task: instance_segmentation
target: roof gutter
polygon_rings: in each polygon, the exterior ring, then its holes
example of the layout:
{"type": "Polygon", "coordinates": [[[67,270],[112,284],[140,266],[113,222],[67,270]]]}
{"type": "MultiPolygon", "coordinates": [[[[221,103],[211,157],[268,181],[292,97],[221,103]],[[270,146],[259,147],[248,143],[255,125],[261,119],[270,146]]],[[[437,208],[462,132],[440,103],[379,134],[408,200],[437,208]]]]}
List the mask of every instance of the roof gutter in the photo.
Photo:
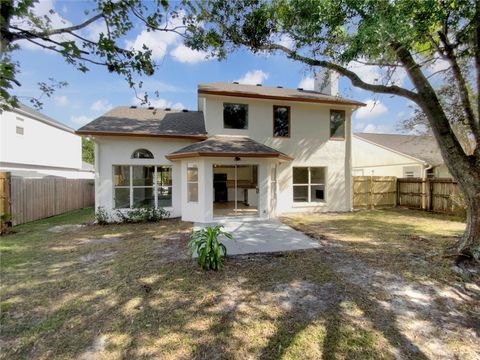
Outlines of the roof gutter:
{"type": "Polygon", "coordinates": [[[258,158],[273,158],[286,161],[292,161],[293,158],[285,154],[280,153],[278,154],[256,153],[227,152],[229,153],[223,152],[186,152],[188,153],[169,154],[165,156],[166,159],[171,160],[177,160],[186,158],[199,157],[235,157],[258,158]]]}

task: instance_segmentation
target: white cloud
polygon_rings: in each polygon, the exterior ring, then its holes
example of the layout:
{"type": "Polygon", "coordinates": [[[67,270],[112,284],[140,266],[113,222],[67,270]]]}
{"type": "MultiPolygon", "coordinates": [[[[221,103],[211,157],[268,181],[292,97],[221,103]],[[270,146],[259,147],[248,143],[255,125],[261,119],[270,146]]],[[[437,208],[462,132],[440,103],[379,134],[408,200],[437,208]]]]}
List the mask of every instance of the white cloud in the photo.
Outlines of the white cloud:
{"type": "Polygon", "coordinates": [[[428,69],[431,74],[449,69],[450,67],[450,63],[449,65],[448,61],[441,59],[436,59],[428,65],[428,69]]]}
{"type": "Polygon", "coordinates": [[[249,71],[241,78],[234,81],[236,81],[242,84],[247,84],[251,85],[260,84],[269,77],[269,74],[264,72],[261,70],[252,70],[254,71],[249,71]]]}
{"type": "Polygon", "coordinates": [[[363,130],[364,133],[389,133],[391,132],[391,128],[389,126],[383,125],[375,125],[371,123],[367,125],[363,130]]]}
{"type": "Polygon", "coordinates": [[[94,22],[89,25],[88,26],[85,30],[86,36],[89,40],[96,41],[99,39],[99,35],[100,33],[107,34],[107,27],[105,21],[101,18],[94,22]]]}
{"type": "Polygon", "coordinates": [[[93,120],[91,118],[84,115],[79,115],[81,116],[71,116],[71,123],[76,124],[74,125],[82,126],[88,123],[93,120]]]}
{"type": "Polygon", "coordinates": [[[182,63],[189,63],[191,64],[203,61],[208,60],[207,55],[209,54],[204,51],[200,51],[192,49],[182,44],[176,47],[171,53],[174,59],[182,63]]]}
{"type": "Polygon", "coordinates": [[[312,77],[307,77],[309,76],[305,77],[299,82],[298,87],[298,88],[302,88],[305,90],[313,90],[314,88],[314,78],[312,77]]]}
{"type": "Polygon", "coordinates": [[[147,104],[141,105],[141,101],[138,98],[134,97],[132,98],[132,102],[134,105],[141,106],[152,106],[156,108],[162,109],[166,108],[179,109],[185,109],[186,107],[180,102],[172,102],[162,98],[156,99],[149,99],[149,104],[147,104]]]}
{"type": "Polygon", "coordinates": [[[278,42],[278,44],[283,46],[289,49],[292,49],[295,43],[293,39],[287,34],[281,36],[278,42]]]}
{"type": "Polygon", "coordinates": [[[369,99],[369,100],[364,101],[366,104],[366,106],[361,108],[355,112],[355,117],[356,119],[360,119],[375,118],[388,112],[388,109],[381,101],[369,99]]]}
{"type": "Polygon", "coordinates": [[[407,75],[403,68],[397,67],[392,73],[388,73],[387,68],[381,68],[378,66],[366,65],[360,62],[352,61],[347,65],[347,69],[348,69],[356,73],[364,82],[372,84],[383,84],[392,85],[390,84],[402,85],[405,80],[407,75]]]}
{"type": "Polygon", "coordinates": [[[101,112],[106,112],[112,109],[113,107],[111,103],[107,100],[97,100],[91,105],[90,109],[94,111],[101,112]]]}
{"type": "Polygon", "coordinates": [[[55,96],[53,99],[56,105],[59,106],[63,107],[68,105],[69,104],[69,100],[68,100],[67,96],[63,95],[61,96],[55,96]]]}

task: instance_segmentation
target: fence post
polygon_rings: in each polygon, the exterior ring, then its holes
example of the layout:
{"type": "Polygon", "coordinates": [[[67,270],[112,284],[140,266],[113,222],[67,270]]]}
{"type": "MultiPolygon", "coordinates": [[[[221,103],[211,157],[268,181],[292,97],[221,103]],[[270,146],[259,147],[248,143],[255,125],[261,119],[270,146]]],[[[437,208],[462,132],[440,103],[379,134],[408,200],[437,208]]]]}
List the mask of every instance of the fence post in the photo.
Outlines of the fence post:
{"type": "Polygon", "coordinates": [[[374,209],[373,192],[373,176],[370,176],[369,191],[369,195],[370,207],[372,209],[374,209]]]}
{"type": "Polygon", "coordinates": [[[6,172],[0,172],[0,233],[3,233],[7,226],[7,223],[11,223],[11,219],[8,218],[11,216],[10,199],[10,173],[6,172]]]}

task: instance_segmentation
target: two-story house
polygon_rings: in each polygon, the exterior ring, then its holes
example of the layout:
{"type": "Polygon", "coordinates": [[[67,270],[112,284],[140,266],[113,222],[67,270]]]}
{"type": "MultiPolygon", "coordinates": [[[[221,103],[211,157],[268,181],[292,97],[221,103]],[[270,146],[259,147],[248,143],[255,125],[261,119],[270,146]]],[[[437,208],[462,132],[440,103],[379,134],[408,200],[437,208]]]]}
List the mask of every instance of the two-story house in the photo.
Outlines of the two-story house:
{"type": "Polygon", "coordinates": [[[10,110],[0,110],[0,171],[10,172],[14,176],[33,178],[54,177],[81,179],[94,179],[93,166],[82,162],[82,138],[76,134],[74,129],[19,102],[19,106],[10,110]]]}
{"type": "Polygon", "coordinates": [[[198,111],[127,107],[115,108],[77,131],[93,136],[96,144],[96,206],[112,211],[140,206],[162,207],[186,221],[208,222],[224,216],[242,216],[268,218],[287,212],[351,211],[351,117],[353,110],[365,104],[316,91],[224,83],[198,84],[198,111]]]}

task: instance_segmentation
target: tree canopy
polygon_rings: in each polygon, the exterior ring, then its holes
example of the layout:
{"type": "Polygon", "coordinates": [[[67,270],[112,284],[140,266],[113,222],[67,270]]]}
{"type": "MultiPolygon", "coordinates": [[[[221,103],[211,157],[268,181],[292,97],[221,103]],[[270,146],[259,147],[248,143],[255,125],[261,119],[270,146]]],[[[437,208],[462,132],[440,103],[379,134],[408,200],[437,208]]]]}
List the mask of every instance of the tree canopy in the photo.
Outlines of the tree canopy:
{"type": "MultiPolygon", "coordinates": [[[[18,99],[12,90],[21,85],[17,78],[22,64],[14,59],[13,53],[27,44],[56,53],[80,72],[88,72],[91,66],[103,66],[107,71],[117,73],[124,77],[130,87],[136,90],[142,87],[142,81],[135,81],[135,77],[150,76],[156,71],[157,65],[152,58],[152,50],[145,46],[141,49],[133,49],[122,46],[124,38],[139,22],[149,31],[181,33],[184,26],[179,22],[170,21],[180,15],[174,11],[167,11],[169,1],[161,0],[146,2],[139,0],[97,0],[86,4],[83,21],[75,24],[54,22],[57,13],[52,9],[45,16],[34,13],[35,0],[2,0],[0,10],[0,96],[6,105],[16,105],[18,99]],[[94,39],[86,35],[85,30],[94,23],[101,29],[94,39]]],[[[57,89],[66,85],[64,81],[51,78],[38,84],[42,94],[49,96],[57,89]]],[[[31,98],[35,107],[41,107],[42,103],[38,98],[31,98]]]]}

